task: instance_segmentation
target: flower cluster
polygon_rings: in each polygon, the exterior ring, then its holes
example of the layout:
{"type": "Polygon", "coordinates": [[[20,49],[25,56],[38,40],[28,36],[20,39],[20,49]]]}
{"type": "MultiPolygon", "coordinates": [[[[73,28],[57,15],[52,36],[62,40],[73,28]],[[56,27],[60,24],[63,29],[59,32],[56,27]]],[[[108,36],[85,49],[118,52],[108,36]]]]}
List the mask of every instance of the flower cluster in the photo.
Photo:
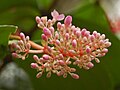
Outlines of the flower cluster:
{"type": "MultiPolygon", "coordinates": [[[[31,63],[31,68],[37,69],[38,73],[36,76],[37,78],[41,77],[44,72],[47,72],[47,75],[45,75],[49,78],[53,72],[59,76],[63,76],[65,79],[69,73],[74,79],[78,79],[79,77],[80,76],[75,73],[76,69],[70,66],[71,64],[76,65],[81,68],[87,69],[87,70],[93,67],[95,65],[91,62],[94,60],[98,63],[100,62],[99,57],[103,57],[108,51],[107,47],[111,46],[111,42],[108,41],[110,40],[105,38],[105,34],[101,34],[96,31],[94,31],[91,35],[89,31],[85,29],[81,29],[72,25],[72,16],[66,16],[66,18],[63,14],[59,14],[55,9],[51,14],[53,18],[54,19],[47,19],[47,17],[41,17],[41,18],[37,16],[36,19],[37,24],[38,22],[38,26],[41,30],[42,29],[43,34],[41,36],[42,40],[41,42],[42,46],[38,45],[41,47],[37,50],[30,50],[30,46],[32,46],[27,35],[26,39],[22,32],[19,37],[22,38],[18,41],[16,45],[15,44],[13,45],[16,50],[13,54],[13,56],[20,58],[25,59],[26,54],[28,54],[29,53],[42,53],[42,57],[38,58],[37,54],[33,56],[33,58],[35,61],[35,63],[31,63]],[[21,51],[22,53],[26,53],[24,55],[21,55],[21,51]],[[64,20],[64,23],[61,23],[62,20],[64,20]],[[54,28],[54,25],[57,25],[56,28],[54,28]]],[[[36,48],[38,46],[37,44],[36,48]]]]}

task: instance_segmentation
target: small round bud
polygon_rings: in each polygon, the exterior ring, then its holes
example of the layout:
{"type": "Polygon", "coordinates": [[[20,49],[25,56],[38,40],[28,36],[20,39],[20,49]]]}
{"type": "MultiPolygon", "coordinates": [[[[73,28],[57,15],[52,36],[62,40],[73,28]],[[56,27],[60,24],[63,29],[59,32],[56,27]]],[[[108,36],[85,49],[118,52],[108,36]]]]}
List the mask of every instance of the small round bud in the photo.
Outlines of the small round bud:
{"type": "Polygon", "coordinates": [[[64,21],[65,26],[68,27],[70,25],[71,25],[72,20],[72,16],[67,16],[64,21]]]}
{"type": "Polygon", "coordinates": [[[16,53],[12,53],[12,55],[14,58],[18,58],[18,54],[16,53]]]}
{"type": "Polygon", "coordinates": [[[45,60],[49,60],[50,58],[50,56],[45,54],[43,56],[44,61],[45,60]]]}
{"type": "Polygon", "coordinates": [[[91,68],[94,67],[94,64],[90,62],[87,64],[87,67],[91,68]]]}
{"type": "Polygon", "coordinates": [[[71,68],[70,70],[71,72],[75,72],[77,70],[75,68],[71,68]]]}
{"type": "Polygon", "coordinates": [[[52,36],[51,32],[48,28],[44,27],[43,29],[43,33],[48,37],[51,37],[52,36]]]}
{"type": "Polygon", "coordinates": [[[76,32],[76,36],[79,38],[81,34],[81,33],[78,29],[76,32]]]}
{"type": "Polygon", "coordinates": [[[29,36],[26,36],[26,41],[28,42],[30,38],[29,36]]]}
{"type": "Polygon", "coordinates": [[[25,40],[25,36],[24,33],[21,32],[20,35],[21,39],[24,40],[25,40]]]}
{"type": "Polygon", "coordinates": [[[67,73],[64,73],[63,76],[63,78],[67,78],[67,73]]]}
{"type": "Polygon", "coordinates": [[[69,40],[69,33],[66,33],[65,36],[66,40],[69,40]]]}
{"type": "Polygon", "coordinates": [[[45,25],[47,21],[47,16],[43,16],[45,17],[41,17],[41,20],[45,25]]]}
{"type": "Polygon", "coordinates": [[[84,36],[86,32],[86,31],[85,27],[83,30],[82,28],[81,35],[84,36]]]}
{"type": "Polygon", "coordinates": [[[72,45],[75,49],[77,46],[77,41],[74,39],[72,42],[72,45]]]}
{"type": "Polygon", "coordinates": [[[111,46],[111,42],[106,42],[105,45],[107,47],[111,46]]]}
{"type": "Polygon", "coordinates": [[[65,65],[65,62],[62,60],[60,60],[58,61],[60,65],[65,65]]]}
{"type": "Polygon", "coordinates": [[[91,51],[90,47],[86,47],[86,52],[88,53],[92,52],[91,51]]]}
{"type": "Polygon", "coordinates": [[[57,28],[60,29],[61,27],[61,23],[59,21],[57,24],[57,28]]]}
{"type": "Polygon", "coordinates": [[[39,59],[37,55],[34,55],[33,58],[35,61],[38,61],[39,59]]]}
{"type": "Polygon", "coordinates": [[[48,39],[46,35],[44,34],[41,35],[41,36],[43,40],[47,41],[48,39]]]}
{"type": "Polygon", "coordinates": [[[35,76],[38,78],[40,78],[42,76],[42,72],[40,72],[35,76]]]}
{"type": "Polygon", "coordinates": [[[39,23],[41,22],[41,20],[39,16],[36,16],[36,22],[39,23]]]}
{"type": "Polygon", "coordinates": [[[51,76],[51,72],[49,71],[46,76],[48,78],[52,77],[51,76]]]}
{"type": "Polygon", "coordinates": [[[105,47],[102,51],[103,53],[107,53],[108,51],[107,47],[106,49],[105,47]]]}
{"type": "Polygon", "coordinates": [[[54,29],[55,28],[51,27],[48,29],[50,30],[53,35],[54,33],[54,29]]]}
{"type": "Polygon", "coordinates": [[[72,73],[71,74],[72,78],[77,79],[79,79],[79,75],[72,73]]]}
{"type": "Polygon", "coordinates": [[[59,46],[60,45],[60,41],[58,40],[56,40],[55,43],[59,46]]]}
{"type": "Polygon", "coordinates": [[[97,58],[95,58],[95,61],[98,63],[100,63],[100,60],[97,58]]]}
{"type": "Polygon", "coordinates": [[[38,64],[36,63],[31,63],[31,68],[36,69],[38,68],[38,64]]]}

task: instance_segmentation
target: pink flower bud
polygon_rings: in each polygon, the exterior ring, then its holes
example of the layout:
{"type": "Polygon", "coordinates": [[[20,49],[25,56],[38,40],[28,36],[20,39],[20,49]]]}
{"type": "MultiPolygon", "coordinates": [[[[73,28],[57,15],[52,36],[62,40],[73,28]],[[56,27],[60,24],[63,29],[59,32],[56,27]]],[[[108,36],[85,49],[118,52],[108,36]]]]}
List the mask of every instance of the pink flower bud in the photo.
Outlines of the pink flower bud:
{"type": "Polygon", "coordinates": [[[95,40],[95,36],[93,35],[92,36],[91,34],[90,39],[92,42],[95,40]]]}
{"type": "Polygon", "coordinates": [[[69,33],[66,33],[65,36],[66,40],[69,40],[69,33]]]}
{"type": "Polygon", "coordinates": [[[43,56],[44,61],[45,60],[49,60],[50,58],[50,56],[45,54],[43,56]]]}
{"type": "Polygon", "coordinates": [[[52,36],[51,32],[48,28],[44,27],[43,30],[44,34],[48,37],[51,37],[52,36]]]}
{"type": "Polygon", "coordinates": [[[86,52],[89,53],[91,52],[91,49],[88,47],[86,47],[86,52]]]}
{"type": "Polygon", "coordinates": [[[88,41],[87,37],[83,37],[83,41],[86,42],[88,41]]]}
{"type": "Polygon", "coordinates": [[[100,63],[100,60],[97,58],[95,58],[95,61],[98,63],[100,63]]]}
{"type": "Polygon", "coordinates": [[[62,54],[59,54],[60,59],[63,59],[64,58],[62,54]]]}
{"type": "Polygon", "coordinates": [[[31,68],[36,69],[38,68],[38,64],[36,63],[31,63],[31,68]]]}
{"type": "Polygon", "coordinates": [[[94,64],[90,62],[87,64],[87,67],[91,68],[94,67],[94,64]]]}
{"type": "Polygon", "coordinates": [[[75,68],[71,68],[70,70],[71,72],[75,72],[77,70],[75,68]]]}
{"type": "Polygon", "coordinates": [[[64,64],[65,66],[65,62],[62,60],[57,61],[59,62],[59,64],[63,66],[64,64]]]}
{"type": "Polygon", "coordinates": [[[41,22],[41,20],[39,16],[36,16],[36,22],[39,23],[41,22]]]}
{"type": "Polygon", "coordinates": [[[38,78],[40,78],[42,76],[42,72],[40,72],[35,76],[38,78]]]}
{"type": "Polygon", "coordinates": [[[86,29],[82,29],[81,34],[83,37],[85,35],[86,31],[86,29]]]}
{"type": "Polygon", "coordinates": [[[60,45],[60,41],[58,40],[56,40],[55,43],[59,46],[60,45]]]}
{"type": "Polygon", "coordinates": [[[24,44],[23,40],[19,40],[18,43],[18,45],[24,45],[24,44]]]}
{"type": "Polygon", "coordinates": [[[52,24],[53,24],[51,19],[49,19],[48,22],[47,26],[50,27],[48,26],[52,26],[52,24]]]}
{"type": "Polygon", "coordinates": [[[30,38],[29,36],[26,36],[26,41],[28,42],[30,38]]]}
{"type": "Polygon", "coordinates": [[[47,21],[47,17],[45,16],[43,17],[41,17],[41,20],[45,25],[47,21]]]}
{"type": "Polygon", "coordinates": [[[52,77],[51,76],[51,72],[49,71],[46,76],[48,78],[52,77]]]}
{"type": "Polygon", "coordinates": [[[97,34],[97,31],[93,31],[93,34],[96,38],[97,34]]]}
{"type": "Polygon", "coordinates": [[[63,76],[63,78],[67,78],[67,73],[64,73],[63,76]]]}
{"type": "Polygon", "coordinates": [[[77,79],[79,79],[79,76],[77,74],[71,73],[72,78],[77,79]]]}
{"type": "Polygon", "coordinates": [[[102,34],[101,37],[101,39],[105,39],[105,34],[102,34]]]}
{"type": "Polygon", "coordinates": [[[70,25],[71,25],[72,20],[72,16],[67,16],[64,21],[65,26],[68,27],[70,25]]]}
{"type": "Polygon", "coordinates": [[[99,42],[101,46],[102,45],[104,44],[104,40],[100,40],[99,42]]]}
{"type": "Polygon", "coordinates": [[[29,43],[28,44],[27,42],[26,47],[28,50],[31,48],[31,44],[29,43]]]}
{"type": "Polygon", "coordinates": [[[75,49],[77,46],[77,41],[74,39],[72,42],[72,45],[75,49]]]}
{"type": "Polygon", "coordinates": [[[106,42],[105,45],[107,47],[111,46],[111,42],[106,42]]]}
{"type": "Polygon", "coordinates": [[[107,47],[106,49],[105,47],[102,51],[103,53],[107,53],[108,51],[107,47]]]}
{"type": "Polygon", "coordinates": [[[59,39],[59,34],[56,30],[55,35],[55,39],[59,39]]]}
{"type": "Polygon", "coordinates": [[[57,76],[60,76],[64,74],[64,71],[59,71],[58,73],[57,71],[57,76]]]}
{"type": "Polygon", "coordinates": [[[25,37],[24,33],[20,33],[20,36],[22,40],[25,40],[25,37]]]}
{"type": "Polygon", "coordinates": [[[54,29],[55,28],[51,27],[48,29],[50,30],[53,35],[54,33],[54,29]]]}
{"type": "Polygon", "coordinates": [[[33,58],[35,61],[38,61],[39,59],[37,55],[34,55],[33,58]]]}
{"type": "Polygon", "coordinates": [[[81,34],[80,30],[77,30],[76,33],[75,33],[78,38],[79,38],[81,34]]]}
{"type": "Polygon", "coordinates": [[[18,54],[16,53],[12,53],[12,56],[15,58],[19,58],[18,54]]]}
{"type": "Polygon", "coordinates": [[[57,24],[57,28],[61,29],[59,28],[61,28],[61,23],[59,21],[57,24]]]}
{"type": "Polygon", "coordinates": [[[90,32],[88,31],[86,31],[85,34],[86,37],[89,37],[90,36],[90,32]]]}
{"type": "Polygon", "coordinates": [[[46,35],[44,34],[41,35],[41,36],[43,40],[47,41],[48,39],[46,35]]]}

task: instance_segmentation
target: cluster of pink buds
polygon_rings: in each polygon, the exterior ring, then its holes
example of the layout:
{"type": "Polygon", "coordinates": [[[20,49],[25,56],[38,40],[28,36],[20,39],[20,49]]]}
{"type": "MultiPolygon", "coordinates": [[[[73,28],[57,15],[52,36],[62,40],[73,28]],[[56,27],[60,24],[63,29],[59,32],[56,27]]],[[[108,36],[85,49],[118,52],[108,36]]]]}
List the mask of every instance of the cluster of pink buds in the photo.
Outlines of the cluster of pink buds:
{"type": "Polygon", "coordinates": [[[22,40],[20,40],[16,42],[12,43],[11,48],[15,49],[15,53],[12,53],[13,56],[17,58],[22,58],[22,60],[25,60],[26,55],[27,56],[29,49],[30,51],[31,46],[29,42],[29,36],[24,37],[26,36],[22,33],[19,34],[21,35],[19,35],[21,39],[22,40]]]}
{"type": "Polygon", "coordinates": [[[44,72],[47,72],[47,75],[45,75],[49,78],[50,77],[52,73],[56,74],[59,76],[63,76],[65,79],[69,73],[74,79],[78,79],[79,77],[80,76],[75,73],[76,69],[71,67],[71,64],[76,65],[81,68],[87,69],[87,70],[93,67],[94,66],[93,61],[94,60],[98,63],[100,62],[99,57],[103,57],[108,51],[107,47],[111,46],[111,42],[109,42],[109,39],[105,39],[105,34],[101,34],[96,31],[94,31],[91,35],[90,32],[85,29],[81,29],[72,25],[72,16],[66,16],[66,18],[63,14],[59,14],[55,9],[51,14],[53,18],[54,19],[47,19],[47,17],[41,17],[41,18],[37,16],[36,19],[37,24],[38,22],[38,27],[42,29],[43,34],[41,36],[42,40],[41,41],[42,46],[38,45],[42,48],[39,48],[39,50],[35,50],[31,51],[29,46],[33,46],[28,42],[29,39],[22,34],[20,34],[21,40],[15,45],[16,44],[12,45],[16,48],[16,50],[13,54],[13,56],[20,58],[25,59],[26,54],[31,53],[42,53],[42,57],[38,58],[37,54],[33,56],[33,58],[35,61],[35,63],[31,63],[31,67],[35,69],[37,69],[38,73],[36,76],[38,78],[42,76],[44,72]],[[24,52],[25,54],[23,55],[22,56],[20,52],[24,52]],[[53,25],[57,25],[55,29],[53,25]],[[61,23],[62,20],[64,20],[64,23],[61,23]]]}

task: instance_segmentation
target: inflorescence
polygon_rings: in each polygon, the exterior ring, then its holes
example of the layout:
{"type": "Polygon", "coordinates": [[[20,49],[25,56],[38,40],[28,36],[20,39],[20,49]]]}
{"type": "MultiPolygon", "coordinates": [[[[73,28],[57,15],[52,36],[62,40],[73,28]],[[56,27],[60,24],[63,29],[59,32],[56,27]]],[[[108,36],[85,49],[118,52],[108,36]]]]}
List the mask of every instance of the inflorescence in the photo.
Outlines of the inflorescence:
{"type": "Polygon", "coordinates": [[[41,42],[42,45],[35,44],[35,43],[29,40],[29,36],[26,36],[22,33],[20,33],[19,38],[20,39],[16,42],[11,44],[11,48],[15,49],[12,55],[17,58],[22,58],[23,61],[29,53],[34,53],[33,58],[35,61],[35,63],[31,63],[31,68],[36,69],[37,69],[38,73],[36,76],[37,78],[41,77],[44,72],[47,72],[47,77],[50,77],[52,73],[58,74],[56,75],[59,76],[63,76],[65,79],[69,73],[74,79],[79,79],[79,75],[75,73],[76,71],[76,69],[70,66],[71,64],[76,65],[81,68],[87,69],[87,70],[93,67],[94,66],[93,61],[94,60],[98,63],[101,61],[97,58],[105,56],[108,51],[108,49],[107,48],[111,46],[111,42],[108,41],[110,40],[105,38],[105,34],[101,34],[96,31],[93,31],[93,33],[91,35],[89,31],[85,29],[81,29],[72,25],[72,16],[66,16],[65,18],[64,14],[59,14],[55,9],[51,14],[53,18],[51,19],[47,19],[47,17],[41,17],[41,18],[37,16],[36,19],[37,24],[38,22],[38,26],[41,30],[42,29],[43,34],[41,36],[42,39],[41,42]],[[42,57],[38,57],[38,54],[42,54],[42,57]],[[32,50],[31,50],[31,47],[36,49],[32,50]],[[62,20],[64,20],[64,23],[61,23],[62,20]],[[53,27],[55,26],[56,28],[53,27]]]}

